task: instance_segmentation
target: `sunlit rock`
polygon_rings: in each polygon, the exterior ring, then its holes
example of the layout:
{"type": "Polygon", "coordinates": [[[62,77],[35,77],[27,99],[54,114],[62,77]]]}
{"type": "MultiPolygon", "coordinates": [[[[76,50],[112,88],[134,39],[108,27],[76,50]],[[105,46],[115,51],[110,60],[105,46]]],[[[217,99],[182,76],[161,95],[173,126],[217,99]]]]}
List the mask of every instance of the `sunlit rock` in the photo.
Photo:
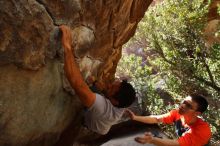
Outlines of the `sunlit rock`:
{"type": "Polygon", "coordinates": [[[67,82],[64,76],[63,65],[63,53],[60,41],[59,25],[64,24],[69,25],[72,31],[73,39],[72,45],[75,49],[75,54],[82,73],[85,78],[89,75],[93,75],[102,81],[110,81],[114,79],[114,75],[117,64],[121,56],[121,50],[122,46],[135,32],[138,23],[141,19],[152,0],[126,0],[122,1],[114,0],[71,0],[67,1],[59,0],[30,0],[26,1],[22,0],[18,1],[12,0],[1,0],[0,3],[0,99],[0,125],[1,129],[0,136],[0,145],[5,146],[49,146],[53,145],[58,141],[70,141],[69,146],[74,141],[80,127],[82,118],[82,106],[67,82]],[[67,126],[72,132],[70,136],[60,136],[63,131],[67,126]],[[71,123],[72,127],[68,127],[71,123]]]}

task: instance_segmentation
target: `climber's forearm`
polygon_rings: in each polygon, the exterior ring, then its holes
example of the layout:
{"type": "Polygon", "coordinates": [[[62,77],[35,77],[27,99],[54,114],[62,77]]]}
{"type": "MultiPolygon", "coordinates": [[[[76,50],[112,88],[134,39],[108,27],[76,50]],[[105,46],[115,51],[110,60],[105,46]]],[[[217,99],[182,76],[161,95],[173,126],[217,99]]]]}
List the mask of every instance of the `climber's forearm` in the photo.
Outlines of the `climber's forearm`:
{"type": "Polygon", "coordinates": [[[85,85],[83,78],[79,69],[77,65],[76,64],[74,55],[72,53],[72,49],[70,48],[64,48],[64,68],[67,78],[69,81],[72,87],[76,90],[81,86],[85,86],[84,83],[85,85]]]}
{"type": "Polygon", "coordinates": [[[69,79],[70,84],[74,89],[76,93],[79,97],[84,106],[89,107],[94,103],[95,98],[95,94],[91,92],[88,86],[85,82],[77,65],[75,61],[75,58],[73,54],[72,53],[72,49],[69,47],[64,47],[64,68],[68,81],[69,79]]]}
{"type": "Polygon", "coordinates": [[[64,61],[64,68],[67,78],[69,81],[71,85],[76,91],[76,92],[80,91],[82,87],[86,87],[87,86],[84,81],[80,71],[75,61],[75,59],[73,55],[71,50],[69,50],[65,49],[64,56],[65,60],[64,61]]]}

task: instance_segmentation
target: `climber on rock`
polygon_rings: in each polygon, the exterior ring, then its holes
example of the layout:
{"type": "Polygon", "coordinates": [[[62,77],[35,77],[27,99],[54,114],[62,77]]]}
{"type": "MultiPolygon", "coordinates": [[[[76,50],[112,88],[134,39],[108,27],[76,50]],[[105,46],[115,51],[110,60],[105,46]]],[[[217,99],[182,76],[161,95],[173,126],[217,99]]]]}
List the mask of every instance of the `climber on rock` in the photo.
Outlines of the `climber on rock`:
{"type": "Polygon", "coordinates": [[[131,84],[130,84],[125,81],[116,81],[109,85],[107,91],[106,89],[105,97],[99,94],[92,92],[91,90],[84,80],[78,67],[75,61],[75,58],[72,52],[73,50],[71,44],[72,40],[71,31],[69,27],[63,25],[59,27],[62,33],[62,43],[64,50],[64,67],[65,73],[70,84],[75,91],[83,105],[86,107],[85,116],[85,125],[92,131],[103,135],[107,133],[110,129],[112,125],[116,124],[120,121],[122,117],[125,112],[125,108],[132,104],[135,99],[135,91],[131,84]]]}
{"type": "Polygon", "coordinates": [[[211,131],[208,123],[202,120],[199,116],[206,110],[208,106],[208,102],[207,101],[203,96],[197,94],[193,94],[189,96],[188,96],[183,100],[178,109],[171,110],[169,113],[161,115],[142,116],[138,116],[136,115],[131,111],[127,110],[128,114],[129,114],[131,119],[137,121],[149,124],[162,123],[166,124],[170,124],[174,123],[176,130],[177,136],[180,138],[176,139],[170,139],[154,137],[151,133],[145,133],[145,135],[141,137],[137,137],[135,140],[140,143],[145,144],[145,143],[149,143],[162,146],[203,146],[207,144],[211,136],[211,131]]]}

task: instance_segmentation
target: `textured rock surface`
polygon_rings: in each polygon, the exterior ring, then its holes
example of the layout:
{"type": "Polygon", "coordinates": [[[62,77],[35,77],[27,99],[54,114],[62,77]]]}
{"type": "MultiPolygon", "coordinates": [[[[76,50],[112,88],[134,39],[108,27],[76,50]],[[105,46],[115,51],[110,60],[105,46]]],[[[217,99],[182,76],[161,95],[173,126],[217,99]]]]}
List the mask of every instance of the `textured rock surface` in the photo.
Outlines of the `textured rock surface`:
{"type": "Polygon", "coordinates": [[[215,34],[217,33],[215,32],[219,31],[220,27],[219,28],[220,24],[220,14],[217,13],[218,6],[220,5],[220,0],[213,0],[210,6],[208,16],[208,23],[206,27],[205,28],[204,32],[204,36],[207,42],[206,43],[207,46],[209,47],[213,45],[215,43],[220,43],[220,36],[215,34]]]}
{"type": "Polygon", "coordinates": [[[218,7],[220,3],[220,0],[213,0],[211,3],[210,7],[209,8],[208,20],[211,21],[211,20],[220,19],[220,15],[217,13],[218,7]]]}
{"type": "Polygon", "coordinates": [[[111,81],[114,77],[115,69],[121,54],[121,47],[134,33],[137,25],[152,0],[55,0],[22,0],[18,1],[12,0],[1,0],[0,5],[0,102],[0,146],[49,146],[54,144],[59,138],[62,131],[72,122],[72,140],[79,130],[81,115],[81,107],[80,103],[76,97],[70,95],[64,88],[69,90],[69,86],[65,81],[63,74],[62,57],[62,52],[60,43],[58,39],[58,25],[62,24],[66,24],[70,26],[72,30],[74,40],[73,45],[76,49],[75,53],[79,63],[82,72],[85,77],[91,74],[104,81],[111,81]]]}
{"type": "Polygon", "coordinates": [[[209,47],[210,47],[214,44],[216,43],[220,43],[220,36],[218,35],[216,35],[220,25],[220,19],[216,19],[209,21],[206,27],[205,28],[204,33],[204,37],[206,41],[206,45],[209,47]]]}
{"type": "MultiPolygon", "coordinates": [[[[142,146],[143,144],[140,144],[135,141],[134,140],[135,137],[142,136],[146,132],[150,132],[159,137],[167,138],[164,133],[162,133],[158,126],[159,125],[148,125],[143,123],[132,121],[126,121],[128,122],[121,123],[117,125],[114,125],[108,134],[96,139],[95,141],[91,141],[90,144],[92,144],[100,146],[100,145],[103,146],[142,146]]],[[[146,146],[153,146],[155,145],[149,144],[145,144],[143,145],[146,146]]]]}

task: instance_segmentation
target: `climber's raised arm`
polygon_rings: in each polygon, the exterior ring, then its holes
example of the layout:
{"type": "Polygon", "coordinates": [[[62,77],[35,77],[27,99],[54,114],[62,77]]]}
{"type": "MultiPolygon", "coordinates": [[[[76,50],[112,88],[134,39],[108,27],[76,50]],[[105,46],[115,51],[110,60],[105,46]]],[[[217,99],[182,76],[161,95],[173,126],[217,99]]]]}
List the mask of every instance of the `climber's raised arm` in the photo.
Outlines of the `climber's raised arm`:
{"type": "Polygon", "coordinates": [[[103,135],[108,133],[112,125],[119,123],[122,119],[124,112],[124,108],[131,105],[135,99],[135,91],[132,85],[126,81],[122,81],[116,80],[107,86],[107,91],[102,95],[97,93],[93,93],[89,88],[89,87],[84,80],[76,63],[75,58],[72,53],[71,40],[72,42],[71,35],[71,29],[66,26],[59,26],[62,33],[62,44],[64,48],[64,68],[67,78],[74,89],[76,93],[79,97],[84,106],[86,106],[88,109],[84,111],[84,123],[88,129],[92,130],[92,131],[103,135]]]}
{"type": "Polygon", "coordinates": [[[72,52],[73,50],[72,46],[71,48],[72,39],[71,32],[70,28],[64,25],[62,25],[59,27],[62,33],[62,43],[64,50],[64,68],[68,81],[69,79],[70,84],[75,91],[76,93],[79,97],[83,105],[87,107],[91,107],[91,106],[94,102],[96,97],[94,93],[90,90],[88,86],[85,82],[77,65],[75,61],[75,58],[72,52]]]}

